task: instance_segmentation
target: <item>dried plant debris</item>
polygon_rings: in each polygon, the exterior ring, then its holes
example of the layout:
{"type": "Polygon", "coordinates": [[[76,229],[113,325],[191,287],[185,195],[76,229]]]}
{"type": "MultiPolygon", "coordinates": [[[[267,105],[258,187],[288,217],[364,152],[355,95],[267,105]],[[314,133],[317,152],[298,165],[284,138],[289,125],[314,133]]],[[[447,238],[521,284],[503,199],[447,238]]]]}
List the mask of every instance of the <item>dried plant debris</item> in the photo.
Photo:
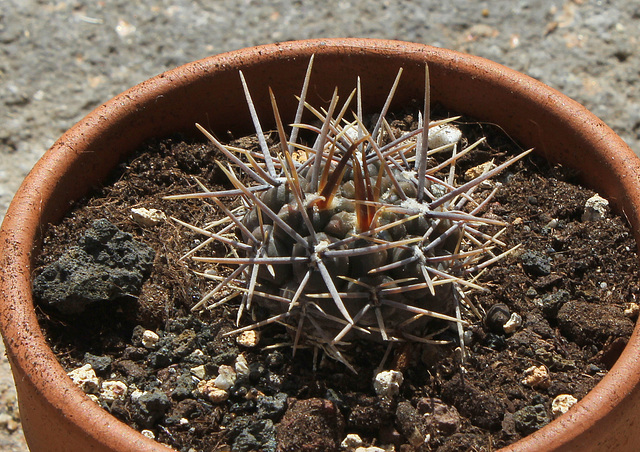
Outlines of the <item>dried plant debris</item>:
{"type": "Polygon", "coordinates": [[[266,317],[228,334],[232,334],[278,322],[292,330],[294,354],[300,344],[317,346],[352,369],[343,349],[355,337],[391,343],[408,341],[437,344],[445,342],[436,337],[449,327],[463,334],[467,315],[481,316],[468,294],[483,289],[476,281],[477,274],[512,251],[500,238],[505,228],[491,234],[482,231],[483,225],[507,226],[501,219],[482,215],[497,190],[482,184],[529,153],[524,152],[499,165],[485,164],[478,166],[467,182],[456,169],[456,162],[483,142],[484,138],[465,144],[460,130],[450,123],[458,118],[430,121],[429,74],[425,66],[425,102],[415,129],[397,133],[385,118],[403,70],[399,71],[380,113],[371,125],[362,112],[360,83],[341,105],[336,89],[326,112],[304,102],[312,66],[311,60],[302,88],[297,113],[288,136],[274,96],[270,91],[279,144],[269,147],[245,80],[240,74],[259,145],[258,149],[245,149],[224,145],[201,126],[197,126],[229,161],[217,163],[235,187],[231,190],[211,191],[201,184],[201,192],[168,197],[172,199],[201,198],[215,203],[228,217],[216,227],[197,225],[173,218],[178,223],[227,246],[224,255],[201,254],[202,243],[187,253],[195,261],[219,265],[236,265],[233,271],[223,276],[216,270],[202,272],[201,276],[218,282],[193,309],[213,308],[235,296],[242,298],[237,322],[246,311],[255,319],[254,306],[269,312],[266,317]],[[317,117],[318,125],[299,123],[304,107],[317,117]],[[224,205],[228,199],[240,197],[240,206],[232,211],[224,205]],[[300,142],[297,137],[301,131],[312,132],[307,142],[300,142]]]}

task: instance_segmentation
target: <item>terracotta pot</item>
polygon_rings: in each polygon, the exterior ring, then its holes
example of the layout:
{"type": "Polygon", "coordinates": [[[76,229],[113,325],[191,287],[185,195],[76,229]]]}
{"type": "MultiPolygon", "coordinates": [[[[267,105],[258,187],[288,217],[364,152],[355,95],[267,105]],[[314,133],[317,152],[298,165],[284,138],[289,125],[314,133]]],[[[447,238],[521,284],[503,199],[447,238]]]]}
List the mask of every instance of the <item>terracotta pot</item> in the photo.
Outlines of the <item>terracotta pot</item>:
{"type": "MultiPolygon", "coordinates": [[[[271,116],[266,86],[274,89],[284,117],[293,117],[294,99],[312,53],[316,55],[309,96],[314,105],[325,103],[336,85],[342,94],[351,90],[358,74],[362,80],[365,107],[379,110],[399,67],[405,69],[394,104],[422,97],[424,62],[429,62],[433,99],[452,111],[499,124],[512,136],[550,160],[580,170],[586,184],[609,198],[629,219],[637,241],[640,229],[640,161],[616,134],[583,107],[554,90],[526,76],[486,60],[438,48],[401,42],[355,39],[292,42],[247,49],[204,59],[162,74],[127,91],[94,110],[59,139],[27,176],[6,214],[0,237],[1,289],[0,324],[16,382],[24,431],[31,451],[159,451],[168,449],[131,429],[98,407],[73,385],[47,345],[36,319],[31,292],[31,272],[46,223],[59,221],[71,203],[101,181],[122,158],[149,138],[177,132],[196,133],[195,121],[221,134],[230,129],[237,135],[251,131],[248,111],[242,93],[237,70],[243,69],[262,119],[271,116]]],[[[602,382],[570,411],[537,432],[511,446],[509,450],[637,450],[634,439],[640,436],[640,337],[637,327],[621,357],[602,382]]]]}

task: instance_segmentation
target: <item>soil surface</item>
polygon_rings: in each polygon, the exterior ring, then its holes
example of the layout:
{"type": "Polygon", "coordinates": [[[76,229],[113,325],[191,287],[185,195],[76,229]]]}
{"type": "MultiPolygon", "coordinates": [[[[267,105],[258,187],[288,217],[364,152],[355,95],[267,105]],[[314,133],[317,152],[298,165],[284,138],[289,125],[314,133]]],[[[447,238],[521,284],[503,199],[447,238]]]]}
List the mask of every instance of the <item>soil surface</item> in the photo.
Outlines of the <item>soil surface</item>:
{"type": "MultiPolygon", "coordinates": [[[[302,349],[292,358],[289,333],[278,325],[264,327],[258,336],[224,336],[235,327],[235,301],[192,316],[190,309],[210,286],[192,273],[199,266],[179,258],[200,242],[201,236],[168,220],[144,226],[131,219],[131,208],[159,209],[168,215],[200,225],[221,216],[215,207],[201,200],[167,201],[161,196],[198,191],[194,176],[212,189],[226,187],[214,161],[218,151],[203,143],[187,143],[176,137],[151,143],[120,166],[101,190],[74,206],[66,220],[49,230],[36,275],[74,247],[87,250],[100,234],[94,220],[107,220],[121,231],[117,237],[146,244],[156,252],[151,270],[146,272],[139,294],[115,294],[110,301],[92,303],[84,312],[61,314],[57,308],[41,303],[39,315],[52,347],[66,370],[73,371],[89,364],[96,374],[73,375],[89,395],[119,419],[178,450],[330,451],[339,449],[341,443],[407,451],[490,450],[507,445],[549,423],[556,415],[558,399],[580,399],[599,382],[623,350],[637,317],[638,269],[635,243],[623,219],[611,212],[602,218],[585,218],[585,204],[595,193],[578,185],[579,175],[558,166],[551,167],[535,156],[527,157],[494,179],[503,185],[485,213],[510,222],[501,240],[521,247],[483,274],[479,282],[491,291],[473,294],[473,301],[483,314],[465,333],[466,359],[462,364],[458,346],[413,345],[395,347],[386,361],[384,345],[355,342],[348,354],[357,373],[311,349],[302,349]],[[382,369],[390,382],[385,390],[375,390],[373,381],[382,369]],[[504,325],[513,313],[521,315],[522,324],[511,329],[504,325]]],[[[459,163],[462,171],[494,158],[497,164],[519,149],[490,125],[460,122],[468,140],[487,134],[491,139],[459,163]]],[[[456,336],[444,331],[441,338],[455,340],[456,336]]],[[[401,114],[398,124],[413,120],[401,114]]]]}

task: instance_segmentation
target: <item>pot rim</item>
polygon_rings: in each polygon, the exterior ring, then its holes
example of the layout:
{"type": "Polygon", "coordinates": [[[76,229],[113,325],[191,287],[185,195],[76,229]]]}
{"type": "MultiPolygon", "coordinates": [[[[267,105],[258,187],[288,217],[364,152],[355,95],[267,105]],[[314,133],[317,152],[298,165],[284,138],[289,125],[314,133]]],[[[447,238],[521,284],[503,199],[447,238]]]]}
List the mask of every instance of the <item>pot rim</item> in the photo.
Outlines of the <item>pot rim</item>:
{"type": "MultiPolygon", "coordinates": [[[[33,380],[34,390],[42,396],[73,425],[79,428],[86,422],[94,429],[88,434],[102,444],[116,444],[122,451],[131,447],[131,438],[135,438],[140,450],[168,450],[163,446],[144,436],[116,419],[92,401],[71,382],[48,346],[36,319],[31,292],[31,271],[35,252],[41,239],[42,229],[39,225],[45,215],[62,215],[66,201],[56,208],[56,214],[43,213],[42,203],[51,203],[61,185],[55,175],[67,173],[71,160],[80,158],[82,147],[107,133],[106,118],[123,124],[175,88],[194,83],[204,74],[210,76],[223,72],[236,72],[239,68],[299,60],[306,62],[313,53],[316,57],[357,55],[410,60],[416,62],[432,61],[457,73],[471,74],[482,82],[510,91],[512,95],[545,108],[559,107],[555,117],[561,128],[571,126],[571,133],[585,140],[597,129],[597,139],[592,147],[602,147],[602,161],[584,163],[591,168],[604,165],[610,174],[617,174],[617,181],[594,180],[595,185],[607,192],[624,193],[613,200],[630,221],[637,243],[640,229],[640,215],[632,200],[640,200],[640,161],[615,133],[581,105],[538,81],[486,59],[421,44],[375,39],[316,39],[265,45],[226,53],[189,63],[159,75],[124,92],[94,110],[65,133],[37,163],[21,185],[7,212],[0,233],[0,291],[1,295],[0,326],[16,380],[26,378],[33,380]],[[46,378],[35,380],[31,377],[40,375],[46,378]]],[[[597,386],[566,414],[507,448],[511,450],[550,450],[561,445],[568,445],[602,419],[614,419],[625,396],[638,393],[640,378],[640,333],[637,324],[626,348],[614,366],[597,386]]]]}

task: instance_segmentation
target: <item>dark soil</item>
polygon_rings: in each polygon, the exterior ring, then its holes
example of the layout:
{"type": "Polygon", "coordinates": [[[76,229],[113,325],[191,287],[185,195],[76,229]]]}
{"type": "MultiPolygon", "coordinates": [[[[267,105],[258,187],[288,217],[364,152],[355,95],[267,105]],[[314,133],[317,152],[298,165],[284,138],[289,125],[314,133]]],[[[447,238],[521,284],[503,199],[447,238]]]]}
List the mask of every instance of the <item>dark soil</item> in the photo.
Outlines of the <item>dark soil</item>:
{"type": "MultiPolygon", "coordinates": [[[[225,181],[213,160],[221,157],[209,145],[185,142],[178,137],[148,144],[117,169],[105,186],[75,206],[61,224],[50,226],[39,261],[40,268],[52,263],[81,239],[94,220],[104,218],[156,251],[153,266],[139,293],[93,304],[82,314],[64,315],[42,302],[39,309],[41,324],[64,368],[70,371],[90,362],[100,379],[126,382],[127,393],[111,402],[92,389],[101,405],[119,419],[178,450],[330,451],[338,449],[346,434],[357,433],[366,445],[395,446],[397,450],[491,450],[511,443],[552,421],[551,403],[560,393],[580,398],[590,392],[616,360],[633,329],[634,314],[624,313],[639,292],[636,245],[625,221],[614,213],[598,221],[582,221],[585,202],[595,193],[578,185],[578,175],[531,155],[497,178],[504,184],[487,211],[511,223],[501,240],[522,247],[486,272],[480,282],[491,291],[474,295],[474,302],[489,315],[469,328],[466,361],[462,367],[455,347],[411,345],[394,348],[385,368],[401,371],[405,378],[397,396],[387,398],[376,395],[372,382],[385,351],[383,344],[355,343],[348,354],[358,374],[310,349],[299,350],[293,359],[290,348],[278,345],[291,342],[286,330],[276,325],[262,329],[258,346],[249,348],[222,334],[235,328],[235,302],[195,315],[189,311],[210,286],[191,272],[199,266],[179,258],[201,240],[200,236],[169,221],[143,228],[131,219],[131,207],[155,208],[196,225],[220,216],[215,207],[203,201],[166,201],[161,196],[198,191],[194,176],[213,189],[225,181]],[[227,400],[215,403],[195,389],[198,379],[214,379],[222,365],[232,366],[242,352],[250,371],[229,389],[227,400]],[[549,376],[541,381],[522,383],[531,366],[547,368],[549,376]],[[522,316],[522,327],[507,334],[501,326],[512,312],[522,316]],[[154,330],[161,338],[154,347],[143,346],[142,331],[154,330]]],[[[492,139],[460,165],[471,167],[492,158],[501,162],[519,149],[497,130],[489,125],[461,124],[469,138],[485,132],[492,139]]]]}

